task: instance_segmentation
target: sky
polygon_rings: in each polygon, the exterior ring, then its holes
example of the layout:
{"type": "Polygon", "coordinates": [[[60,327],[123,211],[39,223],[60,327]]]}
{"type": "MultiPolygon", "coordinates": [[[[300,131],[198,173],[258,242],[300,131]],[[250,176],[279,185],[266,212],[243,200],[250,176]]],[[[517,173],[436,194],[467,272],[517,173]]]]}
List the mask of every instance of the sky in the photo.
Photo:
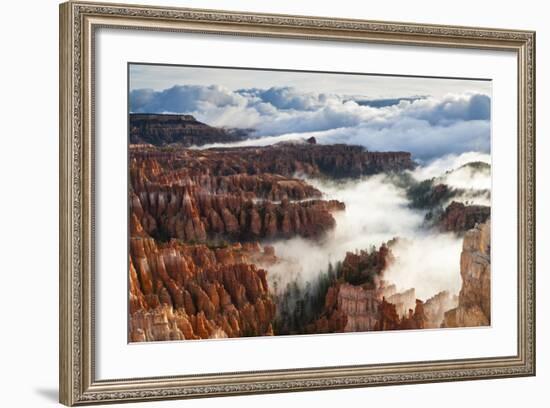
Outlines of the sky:
{"type": "Polygon", "coordinates": [[[270,144],[285,140],[299,140],[313,136],[321,143],[339,143],[360,144],[371,150],[393,150],[410,151],[417,160],[428,161],[447,154],[460,154],[471,151],[490,153],[491,81],[486,80],[427,78],[335,73],[320,73],[220,68],[130,64],[129,99],[131,112],[192,114],[199,120],[213,126],[250,129],[254,139],[240,144],[270,144]]]}

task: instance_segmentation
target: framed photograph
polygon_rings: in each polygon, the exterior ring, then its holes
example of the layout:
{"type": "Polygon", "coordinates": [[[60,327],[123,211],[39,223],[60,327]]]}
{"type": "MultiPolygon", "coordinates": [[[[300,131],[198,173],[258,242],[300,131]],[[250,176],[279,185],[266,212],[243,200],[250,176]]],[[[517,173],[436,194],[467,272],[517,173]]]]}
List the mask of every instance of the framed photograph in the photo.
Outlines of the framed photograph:
{"type": "Polygon", "coordinates": [[[60,401],[68,405],[326,389],[535,375],[535,32],[526,31],[126,5],[69,2],[60,5],[60,401]]]}

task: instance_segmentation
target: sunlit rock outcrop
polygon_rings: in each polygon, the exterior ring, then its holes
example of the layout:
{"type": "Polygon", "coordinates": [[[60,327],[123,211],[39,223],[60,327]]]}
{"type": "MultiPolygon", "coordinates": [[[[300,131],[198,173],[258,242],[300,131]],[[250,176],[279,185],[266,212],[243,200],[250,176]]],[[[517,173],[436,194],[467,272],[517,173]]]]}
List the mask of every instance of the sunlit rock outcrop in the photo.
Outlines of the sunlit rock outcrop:
{"type": "Polygon", "coordinates": [[[457,307],[445,313],[442,327],[465,327],[490,325],[491,319],[490,298],[491,266],[491,243],[490,220],[478,225],[465,233],[463,244],[463,248],[460,261],[462,282],[462,287],[460,291],[457,307]]]}
{"type": "Polygon", "coordinates": [[[272,322],[275,312],[275,306],[269,294],[265,270],[255,264],[268,264],[276,261],[271,247],[262,248],[257,244],[234,244],[226,247],[210,248],[204,245],[191,245],[172,240],[167,243],[156,243],[154,239],[145,237],[133,237],[130,241],[130,313],[129,336],[131,341],[142,341],[254,336],[272,334],[272,322]]]}

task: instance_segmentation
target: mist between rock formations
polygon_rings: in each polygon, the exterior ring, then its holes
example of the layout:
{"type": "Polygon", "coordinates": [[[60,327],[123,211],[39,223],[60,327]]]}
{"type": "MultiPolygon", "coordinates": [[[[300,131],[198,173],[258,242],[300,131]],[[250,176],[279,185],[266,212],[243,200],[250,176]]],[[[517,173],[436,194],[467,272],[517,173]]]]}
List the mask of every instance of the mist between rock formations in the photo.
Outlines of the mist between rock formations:
{"type": "MultiPolygon", "coordinates": [[[[382,278],[397,285],[398,292],[413,288],[416,292],[416,297],[424,301],[441,291],[447,290],[452,294],[458,294],[461,285],[460,268],[460,256],[463,240],[453,233],[443,233],[426,227],[424,223],[425,211],[410,209],[405,188],[398,186],[388,175],[376,175],[356,180],[341,182],[313,179],[306,180],[325,194],[325,199],[335,199],[345,203],[347,210],[335,213],[336,228],[318,241],[295,238],[287,240],[279,240],[272,243],[280,262],[267,268],[271,287],[283,288],[289,283],[295,281],[299,284],[315,283],[320,274],[327,273],[329,263],[335,264],[345,258],[346,253],[376,247],[395,238],[400,239],[391,246],[395,261],[386,271],[382,278]]],[[[413,178],[419,181],[430,178],[445,177],[447,182],[451,179],[457,186],[470,184],[483,188],[490,187],[490,173],[468,171],[460,168],[465,164],[474,161],[487,162],[490,156],[476,153],[468,153],[458,156],[454,155],[441,158],[411,171],[413,178]]],[[[482,204],[484,195],[479,195],[474,188],[464,199],[482,204]]]]}

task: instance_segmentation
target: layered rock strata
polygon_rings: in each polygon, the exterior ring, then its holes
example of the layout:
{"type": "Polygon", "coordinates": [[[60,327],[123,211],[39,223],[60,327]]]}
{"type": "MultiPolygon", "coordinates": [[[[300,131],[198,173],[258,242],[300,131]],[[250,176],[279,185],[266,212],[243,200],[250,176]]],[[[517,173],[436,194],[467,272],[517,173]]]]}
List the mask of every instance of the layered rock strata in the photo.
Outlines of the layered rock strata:
{"type": "Polygon", "coordinates": [[[167,243],[157,243],[154,239],[135,235],[130,240],[131,248],[129,262],[130,286],[129,310],[130,314],[129,335],[130,341],[152,341],[272,335],[271,323],[275,314],[275,305],[269,294],[265,270],[257,265],[275,263],[274,251],[269,247],[262,248],[257,244],[234,244],[226,247],[210,248],[204,245],[191,245],[172,240],[167,243]]]}
{"type": "MultiPolygon", "coordinates": [[[[309,238],[319,237],[336,225],[332,212],[346,209],[344,204],[338,201],[321,199],[321,192],[303,180],[272,173],[248,173],[246,167],[230,174],[208,153],[188,150],[166,151],[154,148],[141,147],[131,150],[130,170],[131,186],[130,198],[132,211],[148,234],[162,241],[173,238],[194,242],[204,242],[215,239],[228,239],[236,241],[252,241],[262,238],[287,238],[297,235],[309,238]]],[[[238,159],[238,153],[233,159],[238,159]]]]}
{"type": "Polygon", "coordinates": [[[157,148],[153,146],[141,145],[131,145],[130,150],[132,157],[153,158],[160,162],[168,160],[172,162],[172,167],[196,173],[204,173],[207,168],[210,174],[218,175],[251,174],[276,174],[287,177],[292,177],[297,174],[308,176],[318,176],[322,175],[334,178],[350,177],[410,169],[415,166],[410,153],[406,152],[373,152],[365,150],[362,146],[349,145],[283,144],[261,147],[217,148],[200,150],[196,149],[179,149],[175,147],[157,148]]]}
{"type": "Polygon", "coordinates": [[[307,328],[310,333],[332,333],[416,329],[428,327],[427,318],[424,309],[424,303],[418,299],[414,299],[412,305],[403,314],[399,313],[405,310],[401,302],[396,305],[387,299],[399,297],[408,298],[410,293],[414,293],[414,289],[401,293],[396,293],[393,285],[387,287],[367,288],[346,283],[338,283],[328,289],[326,299],[325,308],[322,316],[307,328]]]}
{"type": "Polygon", "coordinates": [[[242,130],[219,128],[210,126],[198,121],[191,115],[159,114],[144,114],[134,113],[130,115],[130,143],[135,144],[145,143],[160,146],[176,143],[185,146],[197,146],[210,143],[234,142],[242,140],[248,136],[248,131],[242,130]]]}
{"type": "Polygon", "coordinates": [[[464,232],[474,228],[476,224],[485,222],[490,216],[490,206],[474,205],[466,205],[460,202],[453,201],[449,204],[441,215],[438,224],[440,230],[444,232],[464,232]]]}
{"type": "Polygon", "coordinates": [[[490,219],[484,223],[476,225],[473,229],[467,231],[464,237],[460,263],[460,270],[462,281],[462,287],[459,294],[457,307],[445,313],[442,327],[461,327],[484,326],[490,325],[491,321],[490,294],[491,270],[491,244],[490,219]]]}
{"type": "Polygon", "coordinates": [[[382,330],[390,330],[405,328],[402,323],[409,313],[408,306],[415,307],[416,303],[414,288],[398,294],[395,286],[383,280],[384,271],[395,260],[389,245],[383,244],[378,249],[370,251],[362,250],[354,252],[348,252],[337,270],[337,279],[327,290],[324,307],[318,319],[308,326],[307,331],[314,333],[328,333],[382,330]]]}

